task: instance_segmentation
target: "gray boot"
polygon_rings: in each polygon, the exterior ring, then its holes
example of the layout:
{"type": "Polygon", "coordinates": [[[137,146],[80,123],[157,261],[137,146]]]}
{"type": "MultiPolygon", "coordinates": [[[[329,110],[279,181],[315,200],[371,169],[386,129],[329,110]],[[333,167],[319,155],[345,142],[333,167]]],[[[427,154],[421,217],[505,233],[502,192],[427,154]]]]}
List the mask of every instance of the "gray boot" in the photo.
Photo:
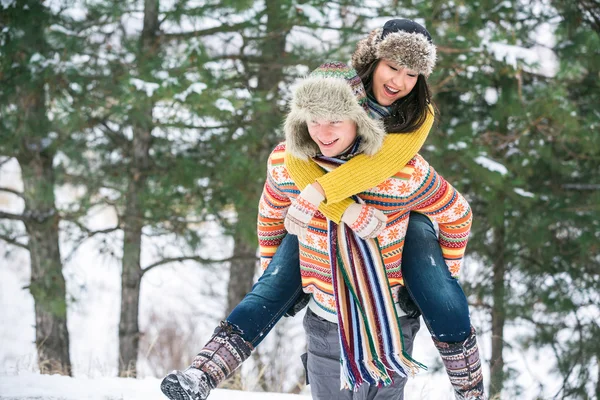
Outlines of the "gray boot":
{"type": "Polygon", "coordinates": [[[454,389],[456,400],[485,400],[487,399],[484,393],[484,388],[481,364],[475,330],[472,326],[470,335],[464,342],[450,343],[440,342],[434,338],[434,343],[440,354],[448,376],[454,389]]]}
{"type": "Polygon", "coordinates": [[[253,348],[251,344],[243,339],[228,322],[223,321],[215,331],[213,336],[192,362],[192,365],[183,371],[174,371],[165,377],[161,383],[161,390],[170,400],[205,400],[213,389],[230,376],[250,355],[253,348]]]}

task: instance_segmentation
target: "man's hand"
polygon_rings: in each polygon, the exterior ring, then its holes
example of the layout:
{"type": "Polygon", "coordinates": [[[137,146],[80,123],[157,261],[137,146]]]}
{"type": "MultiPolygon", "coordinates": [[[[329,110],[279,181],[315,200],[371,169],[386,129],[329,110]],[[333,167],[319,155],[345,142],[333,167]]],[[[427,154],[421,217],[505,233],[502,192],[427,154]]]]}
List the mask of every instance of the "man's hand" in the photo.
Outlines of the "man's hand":
{"type": "Polygon", "coordinates": [[[341,220],[347,225],[359,236],[364,239],[375,238],[385,229],[387,222],[387,218],[383,212],[375,208],[375,207],[363,204],[354,203],[348,207],[342,216],[341,220]]]}
{"type": "Polygon", "coordinates": [[[285,227],[288,233],[295,235],[302,239],[304,239],[306,235],[308,225],[314,216],[320,204],[325,198],[313,185],[308,185],[291,204],[284,221],[285,227]]]}

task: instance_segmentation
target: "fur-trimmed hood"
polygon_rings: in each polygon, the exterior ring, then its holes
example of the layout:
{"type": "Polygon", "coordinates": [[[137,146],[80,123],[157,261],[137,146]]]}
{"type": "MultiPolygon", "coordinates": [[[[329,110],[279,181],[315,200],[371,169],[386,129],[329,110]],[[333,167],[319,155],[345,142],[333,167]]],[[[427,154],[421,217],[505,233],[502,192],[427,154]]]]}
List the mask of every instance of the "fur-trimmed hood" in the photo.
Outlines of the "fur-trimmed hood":
{"type": "Polygon", "coordinates": [[[301,81],[294,90],[290,106],[290,111],[286,118],[284,126],[287,151],[301,159],[305,159],[316,156],[319,152],[319,147],[312,139],[308,131],[307,121],[320,119],[333,120],[351,119],[357,124],[357,135],[361,140],[358,151],[370,155],[375,154],[381,147],[386,133],[382,122],[371,118],[366,111],[366,95],[362,84],[355,71],[345,64],[341,63],[329,64],[321,66],[308,77],[301,81]],[[344,73],[340,74],[338,68],[345,68],[344,73]],[[333,64],[335,71],[331,71],[333,64]]]}
{"type": "Polygon", "coordinates": [[[401,66],[415,71],[427,77],[433,72],[437,59],[437,52],[436,47],[433,43],[431,37],[425,28],[411,20],[401,19],[388,21],[384,27],[373,30],[368,37],[358,42],[356,49],[352,57],[352,65],[356,70],[361,70],[369,63],[377,59],[386,59],[394,62],[401,66]]]}

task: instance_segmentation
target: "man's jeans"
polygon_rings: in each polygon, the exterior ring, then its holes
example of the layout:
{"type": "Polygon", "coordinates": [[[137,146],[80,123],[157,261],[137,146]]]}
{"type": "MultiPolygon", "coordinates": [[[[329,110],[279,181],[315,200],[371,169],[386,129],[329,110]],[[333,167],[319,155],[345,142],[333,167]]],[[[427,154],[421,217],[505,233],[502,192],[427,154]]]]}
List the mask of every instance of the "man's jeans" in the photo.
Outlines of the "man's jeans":
{"type": "MultiPolygon", "coordinates": [[[[421,312],[432,335],[442,342],[456,342],[465,340],[470,333],[470,320],[467,300],[458,282],[451,277],[445,263],[433,225],[427,216],[417,213],[411,212],[403,251],[402,268],[405,283],[414,301],[421,312]]],[[[293,235],[286,235],[268,267],[252,289],[226,319],[240,329],[242,337],[254,346],[258,345],[277,322],[298,300],[302,292],[299,264],[299,254],[297,237],[293,235]]]]}

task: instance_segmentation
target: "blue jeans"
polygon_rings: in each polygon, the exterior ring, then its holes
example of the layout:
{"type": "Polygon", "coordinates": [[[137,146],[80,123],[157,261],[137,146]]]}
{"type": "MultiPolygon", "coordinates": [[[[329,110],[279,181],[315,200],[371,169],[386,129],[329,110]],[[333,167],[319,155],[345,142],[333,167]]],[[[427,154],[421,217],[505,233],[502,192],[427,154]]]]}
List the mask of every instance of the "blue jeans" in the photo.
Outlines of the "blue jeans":
{"type": "Polygon", "coordinates": [[[301,279],[299,261],[299,246],[297,237],[293,235],[286,235],[277,250],[269,265],[252,289],[232,311],[226,320],[240,330],[242,337],[256,347],[285,313],[296,303],[302,293],[301,279]]]}
{"type": "Polygon", "coordinates": [[[402,272],[405,285],[411,297],[421,312],[431,334],[439,341],[448,343],[465,341],[470,333],[470,319],[467,299],[457,280],[451,276],[444,259],[432,222],[424,215],[415,212],[411,212],[402,255],[402,272]]]}
{"type": "MultiPolygon", "coordinates": [[[[470,332],[470,320],[467,300],[459,284],[450,274],[446,266],[433,225],[427,216],[411,212],[403,251],[402,268],[405,284],[413,300],[421,312],[431,334],[442,342],[457,342],[465,340],[470,332]]],[[[255,347],[260,343],[280,318],[296,303],[302,292],[299,264],[299,254],[297,236],[286,235],[268,267],[252,289],[226,319],[241,331],[241,336],[255,347]]]]}

